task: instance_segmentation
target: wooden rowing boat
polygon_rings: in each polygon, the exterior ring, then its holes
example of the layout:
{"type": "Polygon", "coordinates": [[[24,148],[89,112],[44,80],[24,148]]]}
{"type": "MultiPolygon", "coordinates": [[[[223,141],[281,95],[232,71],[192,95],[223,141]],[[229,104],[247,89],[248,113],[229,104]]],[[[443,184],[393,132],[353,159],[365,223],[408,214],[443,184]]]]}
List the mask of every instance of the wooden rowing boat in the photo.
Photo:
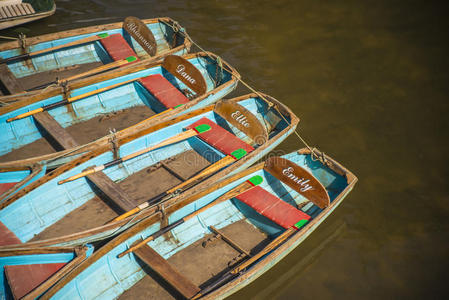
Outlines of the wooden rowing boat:
{"type": "Polygon", "coordinates": [[[0,0],[0,30],[8,28],[30,22],[44,18],[49,16],[55,13],[56,6],[53,0],[0,0]]]}
{"type": "Polygon", "coordinates": [[[321,160],[312,157],[308,148],[279,157],[271,157],[267,160],[190,196],[165,204],[162,211],[154,209],[155,213],[108,242],[44,294],[42,299],[70,299],[79,297],[92,299],[133,298],[153,298],[222,299],[247,285],[268,270],[296,247],[325,220],[351,190],[357,181],[355,176],[330,157],[320,153],[321,160]]]}
{"type": "Polygon", "coordinates": [[[0,205],[0,236],[12,236],[15,243],[29,242],[31,246],[79,245],[96,239],[101,239],[121,231],[145,217],[145,212],[103,225],[120,214],[148,201],[165,200],[178,197],[192,190],[198,191],[223,178],[242,171],[272,150],[295,129],[299,120],[289,109],[276,100],[266,95],[270,105],[253,93],[233,99],[220,101],[216,104],[199,109],[140,131],[134,131],[133,135],[117,138],[115,149],[106,143],[90,152],[64,165],[30,184],[3,201],[0,205]],[[181,141],[125,160],[129,155],[183,133],[187,129],[202,125],[209,125],[211,130],[181,141]],[[62,184],[57,184],[85,170],[92,170],[93,166],[109,165],[117,157],[121,157],[120,164],[115,164],[100,171],[62,184]],[[181,189],[180,184],[209,169],[211,165],[216,166],[212,173],[207,173],[206,177],[201,176],[181,189]],[[240,149],[246,150],[246,154],[236,159],[234,151],[240,149]],[[164,193],[170,189],[171,193],[164,193]]]}
{"type": "Polygon", "coordinates": [[[31,170],[35,164],[40,164],[51,169],[68,161],[73,157],[108,142],[108,134],[112,127],[118,131],[114,134],[114,138],[120,138],[170,119],[176,116],[213,103],[230,92],[236,87],[239,75],[230,65],[220,60],[223,69],[218,68],[215,54],[201,52],[181,57],[172,55],[165,58],[162,64],[147,62],[95,77],[84,79],[74,86],[68,98],[59,93],[46,97],[42,95],[17,102],[5,107],[0,108],[0,162],[0,171],[5,178],[9,170],[18,168],[31,170]],[[189,72],[201,86],[189,86],[189,81],[176,72],[176,68],[180,65],[192,66],[189,72]],[[29,116],[33,111],[37,112],[29,116]]]}
{"type": "MultiPolygon", "coordinates": [[[[141,21],[133,17],[129,17],[123,22],[94,26],[44,35],[6,43],[0,45],[0,83],[3,95],[10,95],[44,87],[49,83],[66,84],[67,80],[71,81],[72,76],[98,69],[98,73],[117,61],[122,61],[128,57],[133,56],[141,60],[148,60],[157,61],[168,55],[174,54],[183,55],[189,51],[191,44],[180,32],[184,30],[178,23],[169,18],[148,19],[141,21]],[[154,51],[149,50],[150,46],[154,51]]],[[[4,103],[12,99],[8,97],[0,100],[4,103]]]]}
{"type": "Polygon", "coordinates": [[[75,267],[92,254],[94,249],[91,245],[76,247],[57,247],[33,249],[9,249],[5,251],[0,251],[0,269],[2,276],[0,276],[0,299],[35,299],[51,286],[51,284],[56,282],[66,275],[75,267]]]}

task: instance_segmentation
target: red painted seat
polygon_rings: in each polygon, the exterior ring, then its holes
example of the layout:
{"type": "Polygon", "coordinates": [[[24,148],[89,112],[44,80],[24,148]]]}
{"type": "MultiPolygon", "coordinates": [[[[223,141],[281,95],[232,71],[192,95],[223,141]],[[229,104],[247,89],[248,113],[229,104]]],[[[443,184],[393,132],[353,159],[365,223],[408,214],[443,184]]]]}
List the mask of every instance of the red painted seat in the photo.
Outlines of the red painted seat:
{"type": "MultiPolygon", "coordinates": [[[[121,60],[125,59],[131,56],[137,57],[137,60],[130,63],[133,63],[139,60],[136,53],[134,51],[129,45],[126,41],[121,34],[117,33],[118,34],[113,34],[107,37],[99,40],[102,45],[114,61],[121,60]]],[[[122,66],[130,65],[126,64],[122,66]]]]}
{"type": "Polygon", "coordinates": [[[10,183],[0,183],[0,195],[7,191],[11,188],[17,184],[17,182],[12,182],[10,183]]]}
{"type": "Polygon", "coordinates": [[[240,148],[244,149],[248,154],[255,149],[252,146],[243,141],[236,136],[220,126],[209,119],[204,117],[199,120],[188,126],[187,128],[190,129],[201,124],[207,124],[211,126],[211,130],[202,133],[198,135],[198,137],[220,151],[227,155],[240,148]]]}
{"type": "Polygon", "coordinates": [[[189,102],[189,99],[186,97],[174,86],[165,78],[159,74],[142,77],[139,81],[155,98],[167,108],[172,108],[180,104],[184,104],[189,102]]]}
{"type": "Polygon", "coordinates": [[[0,223],[0,246],[11,245],[18,244],[22,243],[20,239],[11,231],[1,222],[0,223]]]}
{"type": "Polygon", "coordinates": [[[15,299],[19,299],[23,297],[45,281],[65,265],[65,263],[51,263],[49,264],[16,265],[5,266],[5,274],[12,293],[15,299]]]}
{"type": "Polygon", "coordinates": [[[308,221],[312,217],[297,209],[259,186],[253,188],[235,197],[261,214],[282,227],[287,229],[304,220],[308,221]]]}

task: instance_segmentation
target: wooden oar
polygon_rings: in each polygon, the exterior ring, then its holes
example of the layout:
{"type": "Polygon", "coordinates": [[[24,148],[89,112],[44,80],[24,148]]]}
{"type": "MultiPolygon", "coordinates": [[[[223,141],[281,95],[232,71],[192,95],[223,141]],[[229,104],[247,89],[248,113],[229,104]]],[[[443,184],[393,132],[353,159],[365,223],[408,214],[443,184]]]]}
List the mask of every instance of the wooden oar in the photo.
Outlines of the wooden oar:
{"type": "Polygon", "coordinates": [[[53,84],[60,84],[80,78],[89,76],[115,68],[125,65],[138,59],[134,56],[130,56],[130,57],[107,64],[101,66],[82,73],[66,78],[62,79],[58,79],[52,82],[41,85],[34,87],[28,91],[41,89],[49,86],[53,84]]]}
{"type": "Polygon", "coordinates": [[[221,159],[200,172],[200,173],[194,176],[174,187],[147,201],[143,203],[131,210],[117,217],[112,221],[117,221],[121,220],[138,212],[148,207],[152,204],[160,201],[164,201],[172,197],[175,193],[182,192],[183,188],[199,179],[211,174],[234,162],[242,157],[248,153],[243,149],[239,149],[234,151],[229,155],[221,159]]]}
{"type": "Polygon", "coordinates": [[[87,43],[92,42],[108,37],[110,35],[107,33],[103,33],[91,36],[71,42],[57,46],[56,46],[49,48],[24,54],[2,59],[0,61],[1,64],[6,63],[13,61],[22,59],[26,59],[42,54],[56,50],[73,46],[87,43]]]}
{"type": "Polygon", "coordinates": [[[133,153],[99,166],[92,167],[87,170],[63,180],[59,181],[58,184],[62,184],[67,182],[72,181],[90,174],[104,170],[105,168],[113,166],[133,158],[145,153],[165,146],[182,141],[199,134],[210,130],[212,128],[207,124],[201,124],[192,129],[186,131],[178,134],[167,139],[153,146],[148,147],[134,153],[133,153]]]}
{"type": "Polygon", "coordinates": [[[68,104],[75,101],[88,97],[104,92],[123,85],[139,80],[141,78],[135,78],[125,81],[121,82],[102,88],[83,94],[73,97],[71,97],[65,100],[61,100],[61,101],[38,108],[11,118],[7,119],[7,122],[9,122],[21,119],[38,113],[44,111],[57,107],[68,104]]]}
{"type": "Polygon", "coordinates": [[[230,199],[241,194],[262,183],[264,179],[260,176],[256,175],[239,185],[224,194],[212,202],[208,204],[189,215],[161,229],[136,245],[131,247],[127,250],[119,254],[118,257],[120,258],[127,254],[132,252],[144,245],[160,236],[169,231],[188,220],[194,217],[212,207],[220,203],[230,199]]]}

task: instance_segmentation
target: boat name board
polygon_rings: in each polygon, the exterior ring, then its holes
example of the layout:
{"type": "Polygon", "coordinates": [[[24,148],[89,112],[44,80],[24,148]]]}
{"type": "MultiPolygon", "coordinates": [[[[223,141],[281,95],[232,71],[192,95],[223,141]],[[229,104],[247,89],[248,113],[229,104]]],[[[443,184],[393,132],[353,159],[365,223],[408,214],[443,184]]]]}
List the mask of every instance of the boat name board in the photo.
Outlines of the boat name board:
{"type": "Polygon", "coordinates": [[[248,123],[246,116],[242,114],[239,110],[237,110],[231,114],[232,119],[233,118],[243,126],[248,128],[249,126],[250,128],[250,123],[248,123]]]}
{"type": "Polygon", "coordinates": [[[288,178],[300,186],[300,190],[301,192],[305,192],[308,190],[312,190],[313,188],[313,186],[309,185],[308,182],[310,182],[310,179],[305,179],[304,177],[298,178],[300,177],[296,176],[292,167],[288,167],[288,168],[283,169],[282,173],[288,178]]]}
{"type": "Polygon", "coordinates": [[[189,82],[192,84],[195,84],[196,82],[197,81],[193,78],[186,72],[185,71],[186,68],[185,67],[183,64],[179,64],[176,68],[176,72],[179,74],[189,82]]]}
{"type": "Polygon", "coordinates": [[[156,55],[157,51],[157,47],[155,39],[153,34],[145,24],[139,19],[131,16],[124,19],[123,25],[124,29],[135,39],[150,56],[156,55]]]}
{"type": "Polygon", "coordinates": [[[162,67],[166,69],[170,73],[190,88],[199,96],[207,92],[207,88],[206,81],[201,73],[194,65],[184,58],[180,56],[174,55],[169,55],[163,60],[162,67]]]}
{"type": "Polygon", "coordinates": [[[252,140],[256,143],[260,145],[264,144],[268,139],[268,135],[266,127],[258,120],[256,116],[247,109],[241,105],[235,102],[223,100],[216,103],[214,110],[215,112],[231,124],[244,133],[252,140]]]}
{"type": "Polygon", "coordinates": [[[282,157],[272,156],[265,163],[264,170],[268,172],[276,178],[303,196],[322,209],[328,206],[330,202],[330,198],[323,185],[309,172],[300,166],[282,157]]]}

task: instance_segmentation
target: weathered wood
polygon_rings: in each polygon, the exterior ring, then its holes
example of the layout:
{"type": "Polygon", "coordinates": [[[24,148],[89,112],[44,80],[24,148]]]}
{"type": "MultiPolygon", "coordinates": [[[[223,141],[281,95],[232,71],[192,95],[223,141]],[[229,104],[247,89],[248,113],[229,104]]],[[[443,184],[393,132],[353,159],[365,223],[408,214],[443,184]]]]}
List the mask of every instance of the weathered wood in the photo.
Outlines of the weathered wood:
{"type": "Polygon", "coordinates": [[[173,75],[189,87],[198,95],[202,95],[206,93],[207,89],[206,81],[199,70],[191,63],[184,58],[176,55],[169,55],[163,60],[162,66],[173,75]]]}
{"type": "Polygon", "coordinates": [[[21,299],[26,300],[32,300],[37,298],[67,274],[76,266],[86,259],[87,247],[84,247],[77,256],[49,278],[41,284],[27,294],[21,299]]]}
{"type": "Polygon", "coordinates": [[[201,290],[195,285],[187,278],[181,274],[169,264],[166,260],[150,247],[147,245],[141,247],[134,252],[139,258],[153,270],[182,295],[188,299],[192,297],[201,290]]]}
{"type": "Polygon", "coordinates": [[[221,101],[217,102],[214,111],[226,120],[237,128],[244,133],[256,143],[260,145],[264,144],[268,139],[268,133],[266,127],[262,125],[255,115],[251,113],[248,109],[235,102],[226,101],[221,101]]]}
{"type": "Polygon", "coordinates": [[[301,167],[286,159],[279,157],[271,157],[266,161],[264,169],[272,175],[315,204],[322,209],[330,205],[330,199],[323,185],[310,173],[301,167]]]}
{"type": "Polygon", "coordinates": [[[106,175],[102,172],[98,172],[87,176],[90,181],[95,184],[96,187],[101,190],[102,193],[113,202],[114,208],[119,210],[119,213],[123,213],[134,208],[135,204],[126,192],[122,189],[106,175]]]}
{"type": "Polygon", "coordinates": [[[123,27],[142,47],[150,56],[156,55],[157,51],[157,44],[153,34],[143,22],[139,19],[131,16],[124,19],[123,27]]]}
{"type": "Polygon", "coordinates": [[[23,92],[24,90],[20,83],[19,83],[6,64],[0,64],[0,80],[4,88],[11,94],[23,92]]]}
{"type": "Polygon", "coordinates": [[[229,237],[222,232],[218,230],[218,229],[211,225],[208,227],[224,241],[226,242],[232,247],[239,252],[246,255],[246,256],[250,256],[250,253],[240,246],[234,241],[229,237]]]}
{"type": "Polygon", "coordinates": [[[56,122],[56,120],[52,117],[51,117],[49,113],[44,111],[34,115],[35,120],[39,123],[39,125],[43,127],[47,132],[61,147],[65,149],[69,149],[78,146],[78,143],[68,134],[64,128],[62,128],[60,124],[56,122]]]}

